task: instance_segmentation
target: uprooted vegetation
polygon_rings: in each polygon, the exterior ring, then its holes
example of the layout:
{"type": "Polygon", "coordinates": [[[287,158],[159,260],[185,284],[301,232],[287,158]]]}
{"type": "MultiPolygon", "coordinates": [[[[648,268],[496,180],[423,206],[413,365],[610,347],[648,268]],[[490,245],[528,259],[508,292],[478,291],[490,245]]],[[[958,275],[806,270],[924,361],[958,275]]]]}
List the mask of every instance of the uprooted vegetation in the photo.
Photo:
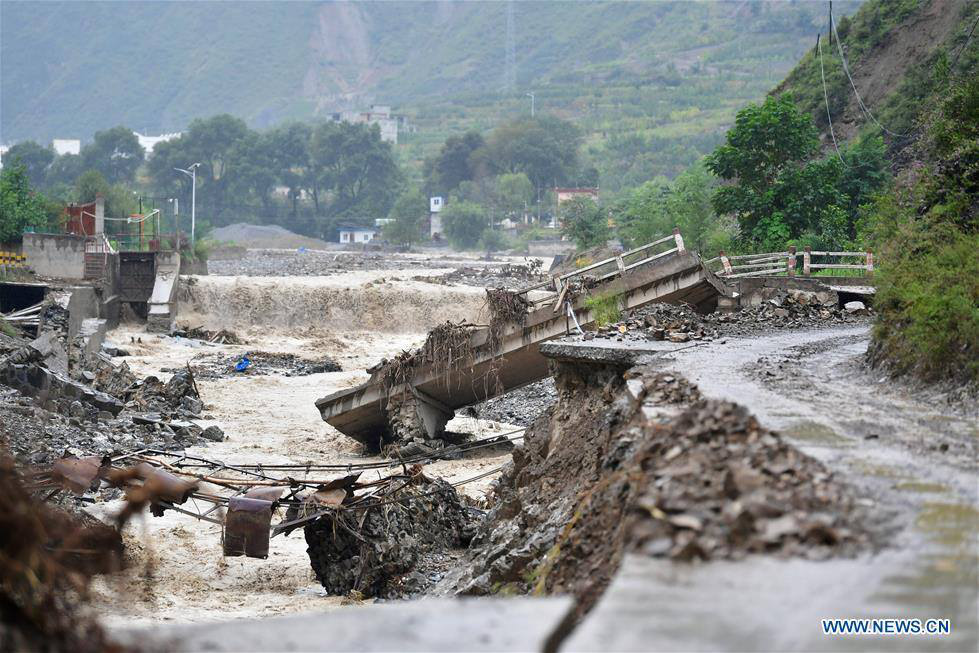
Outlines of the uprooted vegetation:
{"type": "Polygon", "coordinates": [[[5,453],[0,453],[0,574],[0,649],[7,651],[19,650],[100,652],[123,650],[110,642],[102,629],[85,607],[89,579],[93,574],[118,568],[121,561],[121,540],[116,530],[98,523],[83,524],[75,517],[37,500],[25,488],[24,480],[5,453]]]}

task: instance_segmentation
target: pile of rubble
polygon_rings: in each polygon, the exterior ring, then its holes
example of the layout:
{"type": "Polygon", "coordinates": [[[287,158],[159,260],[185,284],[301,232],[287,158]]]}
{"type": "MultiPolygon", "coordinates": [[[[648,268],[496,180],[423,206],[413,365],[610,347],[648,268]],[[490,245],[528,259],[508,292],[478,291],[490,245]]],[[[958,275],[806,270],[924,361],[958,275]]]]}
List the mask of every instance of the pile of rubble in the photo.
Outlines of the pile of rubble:
{"type": "Polygon", "coordinates": [[[711,316],[718,322],[729,326],[726,333],[747,333],[774,328],[787,329],[853,323],[866,320],[872,313],[862,302],[850,302],[840,307],[835,293],[794,290],[766,289],[761,302],[755,305],[743,307],[739,312],[727,315],[715,314],[711,316]]]}
{"type": "Polygon", "coordinates": [[[556,373],[558,400],[551,412],[528,430],[523,446],[514,450],[512,465],[498,482],[496,505],[481,524],[471,546],[472,566],[446,581],[452,590],[467,594],[514,592],[571,592],[578,598],[578,615],[588,610],[613,576],[625,551],[679,560],[733,558],[759,553],[819,558],[853,553],[868,543],[848,493],[819,462],[803,454],[763,427],[742,407],[726,402],[702,399],[697,388],[678,376],[640,367],[629,370],[562,363],[556,373]]]}
{"type": "Polygon", "coordinates": [[[545,280],[549,277],[542,272],[542,259],[532,259],[526,264],[504,264],[498,267],[490,267],[476,268],[468,266],[461,267],[441,275],[434,276],[416,275],[411,280],[440,285],[462,285],[491,288],[513,288],[532,285],[545,280]]]}
{"type": "MultiPolygon", "coordinates": [[[[377,251],[367,251],[360,253],[329,251],[300,248],[291,250],[249,250],[242,258],[208,261],[209,274],[225,276],[255,276],[270,277],[293,276],[329,276],[355,270],[399,270],[443,268],[453,268],[472,260],[463,257],[450,255],[428,256],[403,256],[377,251]]],[[[441,277],[418,277],[418,279],[435,283],[464,283],[481,286],[499,285],[492,279],[505,279],[511,286],[514,281],[536,279],[541,266],[535,259],[526,265],[516,265],[504,264],[489,266],[484,270],[470,265],[450,273],[448,281],[440,281],[441,277]],[[478,282],[481,277],[487,281],[478,282]]]]}
{"type": "Polygon", "coordinates": [[[472,417],[521,426],[529,426],[556,401],[557,395],[553,378],[547,378],[528,385],[463,410],[465,415],[472,417]]]}
{"type": "Polygon", "coordinates": [[[68,326],[67,313],[49,308],[41,313],[53,319],[42,320],[40,336],[33,340],[6,337],[0,345],[0,410],[3,416],[2,430],[11,451],[19,461],[31,464],[45,464],[66,451],[105,454],[115,451],[147,447],[170,450],[222,439],[224,434],[216,427],[204,429],[192,421],[200,416],[204,406],[190,370],[178,370],[166,384],[153,375],[139,380],[124,363],[117,366],[102,352],[90,353],[79,343],[73,343],[71,358],[66,352],[68,326]]]}
{"type": "MultiPolygon", "coordinates": [[[[341,367],[331,356],[318,359],[306,359],[293,354],[256,351],[246,351],[240,354],[229,356],[225,354],[204,354],[196,356],[191,362],[191,369],[194,376],[199,379],[208,379],[225,378],[233,376],[258,376],[272,374],[290,377],[342,371],[341,367]]],[[[165,368],[161,371],[178,373],[182,370],[175,368],[165,368]]]]}
{"type": "Polygon", "coordinates": [[[593,331],[586,332],[581,338],[587,340],[597,338],[611,338],[622,341],[666,340],[677,342],[711,340],[720,336],[720,330],[687,305],[651,304],[630,311],[618,322],[600,327],[593,331]]]}
{"type": "Polygon", "coordinates": [[[664,340],[674,342],[707,341],[723,337],[753,334],[774,329],[791,329],[855,323],[869,319],[873,312],[861,302],[849,302],[843,307],[838,306],[835,293],[816,292],[797,290],[767,289],[760,302],[733,313],[716,312],[705,315],[699,314],[688,305],[652,304],[625,312],[619,321],[603,326],[571,338],[579,340],[591,340],[595,338],[606,338],[622,341],[664,340]]]}
{"type": "Polygon", "coordinates": [[[419,466],[413,466],[404,475],[385,478],[368,497],[356,499],[341,489],[333,491],[339,494],[335,509],[303,527],[311,563],[317,579],[330,594],[345,595],[352,593],[365,597],[396,598],[420,593],[441,580],[448,558],[469,544],[482,512],[465,505],[453,486],[443,480],[426,478],[419,466]]]}

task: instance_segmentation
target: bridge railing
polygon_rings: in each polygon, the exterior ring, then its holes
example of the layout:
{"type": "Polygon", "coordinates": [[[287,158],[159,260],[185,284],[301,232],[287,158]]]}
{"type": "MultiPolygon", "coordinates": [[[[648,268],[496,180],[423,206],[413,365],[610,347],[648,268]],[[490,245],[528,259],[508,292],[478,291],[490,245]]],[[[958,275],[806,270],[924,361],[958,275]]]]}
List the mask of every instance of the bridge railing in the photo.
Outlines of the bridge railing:
{"type": "Polygon", "coordinates": [[[599,282],[613,278],[627,271],[675,253],[681,253],[686,251],[680,230],[675,228],[672,234],[622,253],[614,257],[607,258],[561,275],[556,275],[543,282],[520,290],[517,294],[525,294],[534,290],[550,290],[559,295],[578,277],[586,275],[594,277],[599,282]],[[668,245],[673,245],[662,251],[657,251],[668,245]]]}
{"type": "Polygon", "coordinates": [[[803,277],[811,277],[814,271],[825,270],[861,270],[864,276],[873,276],[874,260],[872,251],[819,251],[806,247],[802,252],[798,252],[795,247],[789,247],[788,251],[728,256],[722,251],[719,256],[704,262],[720,278],[738,278],[758,276],[798,276],[800,272],[803,277]]]}

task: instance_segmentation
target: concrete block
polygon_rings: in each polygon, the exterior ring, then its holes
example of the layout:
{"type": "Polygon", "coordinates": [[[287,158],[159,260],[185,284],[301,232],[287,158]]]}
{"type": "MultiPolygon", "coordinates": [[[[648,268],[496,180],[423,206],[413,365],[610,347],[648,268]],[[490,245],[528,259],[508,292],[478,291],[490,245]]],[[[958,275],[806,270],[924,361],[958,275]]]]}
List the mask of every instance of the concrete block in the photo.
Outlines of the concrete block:
{"type": "Polygon", "coordinates": [[[278,652],[284,651],[387,652],[481,652],[540,651],[571,608],[572,602],[568,597],[548,598],[472,599],[434,599],[343,608],[329,612],[191,625],[167,625],[141,629],[119,629],[110,631],[110,636],[119,643],[149,649],[196,651],[278,652]]]}

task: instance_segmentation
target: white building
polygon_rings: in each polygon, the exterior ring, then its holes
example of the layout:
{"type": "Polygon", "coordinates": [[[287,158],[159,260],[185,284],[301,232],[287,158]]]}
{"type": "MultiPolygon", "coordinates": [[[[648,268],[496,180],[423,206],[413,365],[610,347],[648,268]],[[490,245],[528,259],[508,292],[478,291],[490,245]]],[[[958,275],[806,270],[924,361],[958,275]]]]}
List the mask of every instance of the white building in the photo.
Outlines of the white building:
{"type": "Polygon", "coordinates": [[[401,115],[393,115],[389,105],[370,105],[368,111],[347,111],[331,114],[334,122],[347,122],[353,124],[363,124],[378,125],[382,141],[397,144],[399,131],[410,131],[406,117],[401,115]]]}
{"type": "Polygon", "coordinates": [[[3,157],[9,149],[9,146],[5,145],[0,145],[0,168],[4,167],[3,166],[3,157]]]}
{"type": "Polygon", "coordinates": [[[156,136],[145,135],[135,131],[133,133],[137,138],[139,143],[143,148],[148,157],[158,143],[168,141],[180,137],[181,133],[179,132],[163,134],[156,136]]]}
{"type": "Polygon", "coordinates": [[[366,243],[370,242],[378,237],[381,230],[375,227],[371,227],[348,225],[341,225],[339,228],[339,243],[343,244],[366,243]]]}
{"type": "Polygon", "coordinates": [[[80,154],[81,144],[80,139],[53,139],[52,143],[52,147],[57,155],[61,156],[67,154],[72,154],[76,155],[80,154]]]}

